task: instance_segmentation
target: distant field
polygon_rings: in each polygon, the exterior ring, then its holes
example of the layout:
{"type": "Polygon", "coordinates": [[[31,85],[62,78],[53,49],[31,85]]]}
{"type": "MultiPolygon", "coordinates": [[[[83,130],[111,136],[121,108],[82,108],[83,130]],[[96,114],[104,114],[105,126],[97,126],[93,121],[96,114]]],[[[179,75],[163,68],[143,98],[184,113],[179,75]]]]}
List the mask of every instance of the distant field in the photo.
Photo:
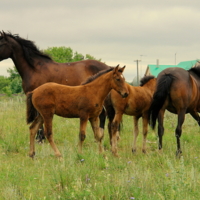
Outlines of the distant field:
{"type": "Polygon", "coordinates": [[[154,132],[149,129],[147,148],[147,154],[141,153],[142,139],[141,128],[137,144],[139,149],[133,155],[131,151],[133,137],[132,132],[133,128],[132,117],[124,116],[123,121],[123,128],[121,134],[121,139],[118,145],[120,158],[116,158],[111,155],[107,129],[105,132],[104,145],[105,151],[104,155],[99,155],[97,143],[94,142],[94,137],[89,123],[88,123],[86,140],[83,146],[83,155],[78,154],[78,145],[79,119],[66,119],[55,116],[53,128],[55,141],[59,149],[63,155],[63,162],[54,157],[53,151],[47,142],[41,145],[36,143],[36,158],[33,160],[28,157],[29,145],[29,129],[26,123],[26,113],[25,100],[24,96],[16,96],[8,98],[3,96],[0,100],[0,199],[13,200],[24,200],[28,199],[32,200],[41,199],[53,200],[62,199],[94,200],[98,199],[109,200],[126,200],[130,199],[147,200],[183,200],[200,199],[200,130],[196,122],[188,115],[183,126],[183,133],[181,140],[183,155],[180,159],[175,158],[176,144],[176,140],[174,136],[174,132],[177,120],[175,115],[166,112],[165,121],[165,134],[163,138],[163,152],[157,151],[157,137],[154,132]]]}

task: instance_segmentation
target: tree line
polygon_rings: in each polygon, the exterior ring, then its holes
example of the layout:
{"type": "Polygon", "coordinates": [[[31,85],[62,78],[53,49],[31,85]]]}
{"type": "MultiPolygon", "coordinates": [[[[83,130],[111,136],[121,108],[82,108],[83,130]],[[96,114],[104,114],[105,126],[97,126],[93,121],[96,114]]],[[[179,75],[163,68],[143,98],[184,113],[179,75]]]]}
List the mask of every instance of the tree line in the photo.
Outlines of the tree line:
{"type": "MultiPolygon", "coordinates": [[[[52,59],[56,62],[62,63],[80,61],[80,60],[89,59],[97,60],[101,61],[101,59],[97,59],[89,54],[84,55],[80,53],[76,52],[73,51],[70,47],[66,47],[62,46],[63,47],[50,47],[42,51],[45,53],[51,56],[52,59]]],[[[20,75],[14,65],[13,68],[9,68],[7,71],[9,75],[8,77],[2,76],[0,76],[0,93],[2,94],[6,94],[9,96],[13,94],[23,93],[22,85],[22,81],[20,75]]]]}

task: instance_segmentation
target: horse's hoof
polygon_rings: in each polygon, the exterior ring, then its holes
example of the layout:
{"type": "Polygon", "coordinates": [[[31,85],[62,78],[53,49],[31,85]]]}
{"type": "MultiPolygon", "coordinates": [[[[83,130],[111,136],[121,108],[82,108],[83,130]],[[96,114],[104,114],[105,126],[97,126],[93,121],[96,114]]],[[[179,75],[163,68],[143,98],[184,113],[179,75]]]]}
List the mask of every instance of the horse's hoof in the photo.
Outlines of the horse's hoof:
{"type": "Polygon", "coordinates": [[[35,155],[35,152],[31,153],[29,153],[29,157],[33,159],[35,155]]]}
{"type": "Polygon", "coordinates": [[[136,153],[136,149],[132,149],[132,153],[136,153]]]}
{"type": "Polygon", "coordinates": [[[141,151],[145,154],[146,154],[146,150],[144,149],[141,151]]]}
{"type": "Polygon", "coordinates": [[[116,153],[112,152],[114,157],[120,158],[119,157],[118,153],[116,153]]]}
{"type": "Polygon", "coordinates": [[[181,157],[182,153],[182,151],[181,150],[177,150],[176,153],[176,157],[179,158],[181,157]]]}

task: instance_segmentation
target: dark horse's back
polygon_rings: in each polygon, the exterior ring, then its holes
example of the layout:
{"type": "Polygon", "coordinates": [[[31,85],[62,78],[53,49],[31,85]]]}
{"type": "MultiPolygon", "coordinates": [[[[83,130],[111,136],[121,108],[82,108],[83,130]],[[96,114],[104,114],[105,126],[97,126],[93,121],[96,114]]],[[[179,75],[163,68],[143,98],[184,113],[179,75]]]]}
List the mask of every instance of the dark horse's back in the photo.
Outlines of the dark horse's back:
{"type": "Polygon", "coordinates": [[[190,97],[188,95],[188,91],[190,90],[191,86],[191,79],[190,75],[188,71],[181,68],[175,67],[171,68],[168,68],[164,70],[158,75],[157,80],[156,90],[154,94],[153,99],[151,106],[149,110],[150,121],[150,125],[154,128],[155,128],[156,121],[159,112],[164,105],[165,103],[165,108],[169,110],[171,112],[177,114],[177,106],[181,107],[182,104],[187,106],[187,101],[189,102],[190,97]],[[188,96],[188,98],[181,98],[184,96],[188,96]]]}
{"type": "Polygon", "coordinates": [[[94,74],[98,73],[99,71],[104,70],[110,68],[110,66],[106,65],[106,64],[96,60],[86,60],[81,62],[85,62],[88,67],[89,70],[94,74]]]}

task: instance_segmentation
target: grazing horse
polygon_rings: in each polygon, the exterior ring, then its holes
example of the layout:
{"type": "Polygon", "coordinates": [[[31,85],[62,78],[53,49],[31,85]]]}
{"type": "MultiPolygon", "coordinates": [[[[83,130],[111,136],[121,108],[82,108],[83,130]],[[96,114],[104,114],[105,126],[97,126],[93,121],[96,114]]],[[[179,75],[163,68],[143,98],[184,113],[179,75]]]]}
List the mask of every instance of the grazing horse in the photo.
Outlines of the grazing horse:
{"type": "Polygon", "coordinates": [[[156,84],[156,78],[153,77],[155,76],[147,76],[142,79],[141,78],[141,82],[140,86],[132,86],[126,83],[129,93],[128,97],[124,99],[119,95],[116,91],[112,90],[106,99],[106,104],[105,102],[108,118],[109,120],[108,127],[112,151],[115,156],[118,156],[117,149],[117,140],[119,136],[119,127],[120,123],[122,120],[122,115],[125,114],[131,116],[133,116],[134,122],[134,136],[133,147],[132,151],[135,152],[136,150],[136,142],[139,131],[138,128],[138,121],[140,117],[142,117],[143,123],[143,146],[142,150],[145,154],[146,150],[146,138],[148,130],[148,111],[152,101],[152,99],[156,84]]]}
{"type": "Polygon", "coordinates": [[[156,90],[154,94],[152,104],[149,111],[150,115],[150,124],[154,130],[156,123],[157,118],[158,120],[158,129],[159,145],[159,149],[162,149],[162,139],[164,132],[163,122],[164,120],[164,114],[166,109],[171,112],[178,115],[178,121],[177,126],[175,132],[177,143],[177,148],[176,155],[179,156],[182,152],[181,150],[180,139],[182,132],[182,126],[184,122],[186,113],[190,113],[191,115],[198,123],[200,126],[200,118],[198,114],[200,111],[200,66],[199,66],[186,70],[176,67],[164,69],[158,76],[157,79],[157,83],[156,90]]]}
{"type": "MultiPolygon", "coordinates": [[[[40,51],[32,41],[22,38],[17,35],[13,35],[10,33],[0,32],[0,61],[5,60],[3,59],[11,58],[18,72],[22,79],[22,87],[25,94],[33,90],[39,86],[45,83],[49,82],[53,82],[65,85],[74,86],[79,85],[89,77],[97,73],[102,70],[109,69],[110,67],[103,63],[95,60],[85,60],[76,62],[68,63],[59,63],[55,62],[46,54],[40,51]]],[[[100,121],[102,121],[100,125],[103,130],[104,127],[105,119],[105,115],[102,113],[100,121]]]]}
{"type": "Polygon", "coordinates": [[[46,83],[27,94],[27,123],[32,123],[30,127],[30,149],[29,156],[34,158],[35,152],[34,139],[37,132],[40,126],[44,123],[44,132],[50,144],[53,149],[56,156],[60,157],[61,155],[55,144],[53,140],[52,126],[52,122],[54,114],[62,117],[69,118],[80,118],[79,148],[79,152],[82,152],[82,145],[85,139],[86,135],[86,129],[87,121],[89,120],[91,124],[94,134],[95,138],[99,143],[99,152],[102,152],[102,144],[103,134],[99,130],[98,124],[99,120],[98,116],[101,112],[104,101],[109,92],[113,89],[117,91],[124,98],[128,96],[128,92],[124,77],[123,77],[122,73],[125,67],[121,68],[117,67],[102,71],[91,77],[86,82],[79,86],[67,86],[54,83],[46,83]]]}

